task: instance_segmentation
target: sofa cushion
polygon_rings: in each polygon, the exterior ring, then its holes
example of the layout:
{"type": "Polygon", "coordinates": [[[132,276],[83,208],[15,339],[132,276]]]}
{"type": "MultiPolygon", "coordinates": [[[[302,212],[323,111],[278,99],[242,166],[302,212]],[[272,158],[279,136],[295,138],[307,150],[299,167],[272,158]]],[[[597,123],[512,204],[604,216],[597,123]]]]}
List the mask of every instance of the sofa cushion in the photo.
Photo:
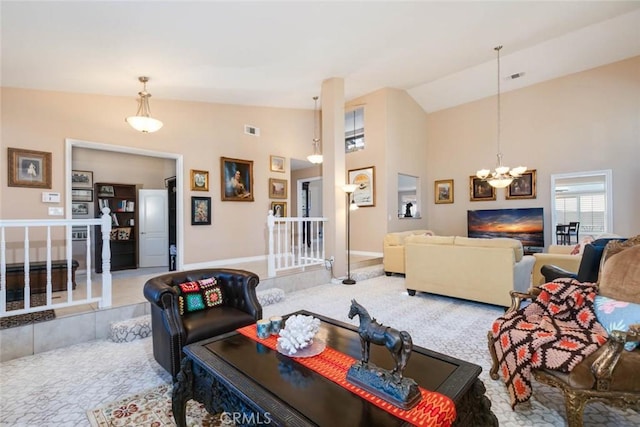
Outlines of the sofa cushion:
{"type": "Polygon", "coordinates": [[[522,244],[518,239],[504,238],[472,238],[459,236],[455,236],[455,245],[460,246],[467,246],[491,248],[511,248],[514,252],[515,262],[519,262],[523,258],[524,254],[522,244]]]}
{"type": "Polygon", "coordinates": [[[255,319],[249,314],[235,308],[226,306],[220,306],[215,309],[204,310],[188,313],[182,317],[183,321],[183,325],[186,335],[184,345],[229,332],[244,326],[255,323],[255,319]]]}
{"type": "MultiPolygon", "coordinates": [[[[602,324],[610,335],[615,330],[628,332],[630,325],[640,323],[640,305],[624,301],[617,300],[600,295],[595,298],[596,315],[598,322],[602,324]]],[[[629,351],[633,350],[638,346],[638,342],[626,342],[625,349],[629,351]]]]}
{"type": "Polygon", "coordinates": [[[405,244],[405,240],[408,236],[417,235],[433,235],[433,232],[430,230],[412,230],[410,231],[394,232],[386,234],[384,241],[385,245],[392,246],[401,246],[405,244]]]}
{"type": "Polygon", "coordinates": [[[407,242],[411,242],[415,243],[437,245],[453,245],[455,237],[453,236],[433,236],[422,234],[420,235],[414,235],[407,237],[407,242]]]}
{"type": "Polygon", "coordinates": [[[608,258],[602,267],[600,272],[599,287],[599,294],[613,299],[640,304],[640,244],[626,249],[608,258]]]}

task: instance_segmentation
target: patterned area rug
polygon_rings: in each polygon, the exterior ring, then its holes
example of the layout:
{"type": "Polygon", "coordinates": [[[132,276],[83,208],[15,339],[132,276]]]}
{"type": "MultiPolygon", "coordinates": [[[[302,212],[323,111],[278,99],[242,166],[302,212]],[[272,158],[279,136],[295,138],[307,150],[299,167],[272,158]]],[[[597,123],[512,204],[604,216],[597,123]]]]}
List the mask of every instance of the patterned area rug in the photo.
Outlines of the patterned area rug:
{"type": "MultiPolygon", "coordinates": [[[[152,427],[175,426],[171,405],[171,397],[172,385],[165,384],[115,402],[110,403],[87,412],[87,416],[92,427],[108,427],[133,426],[138,427],[147,426],[152,427]]],[[[220,415],[210,415],[203,406],[191,399],[187,404],[186,416],[187,426],[200,426],[204,427],[225,426],[230,425],[223,423],[224,417],[220,415]]]]}
{"type": "MultiPolygon", "coordinates": [[[[55,314],[54,310],[45,310],[38,312],[5,317],[0,319],[0,329],[16,327],[43,321],[55,319],[55,314]]],[[[31,307],[41,306],[46,304],[46,294],[33,294],[31,297],[31,307]]],[[[6,302],[7,311],[18,310],[24,308],[24,303],[24,300],[6,302]]]]}

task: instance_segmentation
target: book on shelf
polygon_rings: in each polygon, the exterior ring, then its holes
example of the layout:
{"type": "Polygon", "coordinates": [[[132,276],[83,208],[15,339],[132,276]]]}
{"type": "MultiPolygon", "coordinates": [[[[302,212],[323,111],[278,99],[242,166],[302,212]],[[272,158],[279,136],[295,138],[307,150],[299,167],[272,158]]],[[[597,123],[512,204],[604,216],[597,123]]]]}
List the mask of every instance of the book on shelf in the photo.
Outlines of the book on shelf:
{"type": "Polygon", "coordinates": [[[100,210],[103,208],[110,208],[109,201],[110,200],[104,199],[99,199],[99,206],[100,210]]]}
{"type": "Polygon", "coordinates": [[[114,213],[111,214],[112,218],[112,225],[114,226],[118,226],[120,225],[116,214],[114,213]]]}

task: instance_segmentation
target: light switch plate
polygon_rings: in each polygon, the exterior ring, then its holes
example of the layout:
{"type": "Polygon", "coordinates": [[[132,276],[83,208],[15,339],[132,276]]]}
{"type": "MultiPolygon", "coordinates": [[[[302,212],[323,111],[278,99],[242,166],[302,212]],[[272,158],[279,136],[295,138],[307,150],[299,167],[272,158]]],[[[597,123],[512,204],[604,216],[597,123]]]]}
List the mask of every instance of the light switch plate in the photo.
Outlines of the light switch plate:
{"type": "Polygon", "coordinates": [[[48,215],[51,216],[63,216],[64,214],[64,208],[62,207],[49,207],[48,210],[48,215]]]}

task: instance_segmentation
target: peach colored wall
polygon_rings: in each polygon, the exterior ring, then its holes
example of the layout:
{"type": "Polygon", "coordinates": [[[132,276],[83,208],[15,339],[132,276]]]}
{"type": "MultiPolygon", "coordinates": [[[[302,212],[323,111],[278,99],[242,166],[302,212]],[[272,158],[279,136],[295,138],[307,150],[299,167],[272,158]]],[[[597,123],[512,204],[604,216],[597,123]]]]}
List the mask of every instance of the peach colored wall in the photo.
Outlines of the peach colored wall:
{"type": "MultiPolygon", "coordinates": [[[[152,113],[164,122],[164,128],[153,134],[142,134],[131,129],[124,121],[125,116],[136,113],[136,97],[119,97],[1,88],[1,137],[0,164],[7,165],[7,146],[51,152],[53,164],[52,191],[60,192],[63,201],[65,197],[64,178],[65,138],[171,153],[181,153],[184,159],[184,177],[183,200],[185,209],[184,240],[184,262],[188,264],[223,259],[266,255],[265,224],[269,204],[268,189],[268,178],[274,174],[269,171],[271,154],[304,159],[310,149],[310,136],[313,132],[313,110],[300,110],[236,106],[166,100],[152,98],[152,113]],[[254,202],[221,202],[220,197],[220,156],[254,161],[254,202]],[[189,219],[190,196],[212,196],[212,226],[191,226],[189,219]],[[189,186],[190,169],[209,170],[211,183],[209,192],[191,192],[189,186]],[[261,128],[261,137],[244,135],[243,124],[250,124],[261,128]]],[[[41,202],[42,189],[29,189],[7,186],[7,173],[0,174],[0,218],[5,219],[28,218],[46,218],[48,205],[41,202]]],[[[289,180],[289,172],[277,175],[289,180]]]]}
{"type": "Polygon", "coordinates": [[[468,209],[482,209],[540,207],[545,208],[545,242],[550,244],[550,174],[609,169],[613,170],[613,233],[628,236],[640,233],[640,218],[637,213],[640,202],[640,193],[636,188],[640,178],[638,163],[640,156],[640,56],[502,94],[502,148],[505,164],[513,167],[522,164],[537,171],[537,199],[505,200],[505,190],[497,189],[497,201],[469,202],[469,176],[479,169],[496,167],[496,96],[427,115],[428,196],[430,203],[428,207],[429,224],[441,234],[467,235],[466,213],[468,209]],[[435,205],[433,201],[433,180],[454,179],[455,203],[435,205]]]}

